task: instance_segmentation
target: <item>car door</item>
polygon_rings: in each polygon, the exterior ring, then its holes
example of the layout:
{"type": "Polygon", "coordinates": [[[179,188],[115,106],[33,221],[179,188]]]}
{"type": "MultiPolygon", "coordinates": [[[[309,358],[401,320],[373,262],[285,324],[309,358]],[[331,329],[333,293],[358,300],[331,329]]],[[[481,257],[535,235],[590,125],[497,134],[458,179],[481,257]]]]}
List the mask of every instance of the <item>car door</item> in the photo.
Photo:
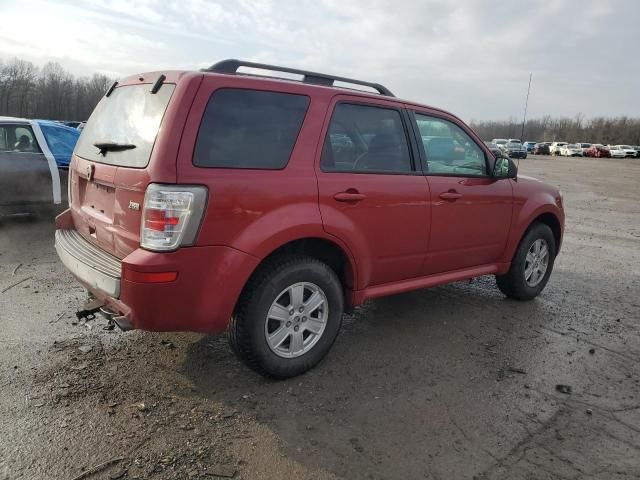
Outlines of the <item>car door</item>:
{"type": "Polygon", "coordinates": [[[0,124],[0,205],[13,205],[52,202],[52,180],[49,163],[47,159],[40,149],[32,128],[26,124],[0,124]]]}
{"type": "Polygon", "coordinates": [[[325,231],[343,240],[355,256],[358,269],[356,290],[418,276],[425,255],[430,221],[428,198],[428,185],[413,154],[412,138],[408,133],[408,115],[393,103],[346,96],[336,96],[330,108],[332,114],[324,129],[324,140],[317,170],[320,209],[325,231]]]}
{"type": "Polygon", "coordinates": [[[512,180],[494,179],[491,174],[492,163],[485,149],[481,147],[480,141],[455,119],[442,116],[434,113],[415,111],[412,116],[424,169],[430,188],[431,217],[432,217],[428,251],[422,271],[423,276],[494,263],[498,261],[505,249],[509,233],[513,203],[512,180]]]}

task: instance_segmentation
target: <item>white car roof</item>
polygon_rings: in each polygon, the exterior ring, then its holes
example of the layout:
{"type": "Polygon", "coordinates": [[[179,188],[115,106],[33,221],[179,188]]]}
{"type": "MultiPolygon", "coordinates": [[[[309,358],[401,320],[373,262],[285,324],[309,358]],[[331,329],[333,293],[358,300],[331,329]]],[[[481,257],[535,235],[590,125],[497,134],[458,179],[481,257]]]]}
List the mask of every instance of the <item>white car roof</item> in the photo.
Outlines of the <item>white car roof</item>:
{"type": "Polygon", "coordinates": [[[10,123],[21,122],[30,123],[30,120],[28,119],[16,117],[2,116],[0,116],[0,122],[7,123],[12,122],[10,123]]]}

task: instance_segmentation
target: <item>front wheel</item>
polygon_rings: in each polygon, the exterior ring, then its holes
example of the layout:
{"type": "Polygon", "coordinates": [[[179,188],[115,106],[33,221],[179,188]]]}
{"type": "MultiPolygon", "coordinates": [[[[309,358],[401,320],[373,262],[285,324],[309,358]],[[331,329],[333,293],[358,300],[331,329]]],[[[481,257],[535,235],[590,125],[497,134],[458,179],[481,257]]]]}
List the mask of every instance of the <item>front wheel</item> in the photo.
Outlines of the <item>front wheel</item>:
{"type": "Polygon", "coordinates": [[[287,378],[301,374],[314,367],[328,353],[340,329],[344,306],[342,286],[335,272],[326,264],[312,257],[290,256],[268,261],[251,279],[240,298],[238,306],[229,326],[229,338],[232,349],[246,365],[263,375],[278,378],[287,378]]]}
{"type": "Polygon", "coordinates": [[[549,226],[541,223],[535,223],[524,236],[512,261],[510,269],[505,275],[496,275],[496,283],[501,292],[509,297],[520,300],[529,300],[534,298],[543,290],[547,283],[552,271],[556,253],[555,239],[549,226]]]}

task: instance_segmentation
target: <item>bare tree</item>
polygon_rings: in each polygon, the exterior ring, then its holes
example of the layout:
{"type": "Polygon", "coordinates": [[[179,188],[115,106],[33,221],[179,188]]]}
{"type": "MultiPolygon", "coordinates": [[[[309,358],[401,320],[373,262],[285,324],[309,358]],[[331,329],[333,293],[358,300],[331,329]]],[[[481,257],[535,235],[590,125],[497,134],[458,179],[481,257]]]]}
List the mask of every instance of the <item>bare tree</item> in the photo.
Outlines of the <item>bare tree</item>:
{"type": "Polygon", "coordinates": [[[113,80],[104,75],[96,74],[90,77],[76,78],[65,70],[58,63],[48,62],[42,69],[38,69],[33,63],[15,58],[6,63],[0,62],[0,115],[59,120],[86,120],[113,80]]]}

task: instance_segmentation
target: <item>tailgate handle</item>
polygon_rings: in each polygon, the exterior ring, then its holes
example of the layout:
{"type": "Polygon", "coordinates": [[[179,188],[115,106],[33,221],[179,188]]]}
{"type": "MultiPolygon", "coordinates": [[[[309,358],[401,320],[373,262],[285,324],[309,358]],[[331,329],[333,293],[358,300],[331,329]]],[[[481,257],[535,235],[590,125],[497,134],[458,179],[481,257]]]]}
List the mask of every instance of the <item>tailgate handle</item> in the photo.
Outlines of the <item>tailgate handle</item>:
{"type": "Polygon", "coordinates": [[[336,193],[334,196],[334,200],[341,202],[358,202],[364,200],[366,197],[366,195],[360,193],[356,190],[350,188],[348,191],[336,193]]]}

